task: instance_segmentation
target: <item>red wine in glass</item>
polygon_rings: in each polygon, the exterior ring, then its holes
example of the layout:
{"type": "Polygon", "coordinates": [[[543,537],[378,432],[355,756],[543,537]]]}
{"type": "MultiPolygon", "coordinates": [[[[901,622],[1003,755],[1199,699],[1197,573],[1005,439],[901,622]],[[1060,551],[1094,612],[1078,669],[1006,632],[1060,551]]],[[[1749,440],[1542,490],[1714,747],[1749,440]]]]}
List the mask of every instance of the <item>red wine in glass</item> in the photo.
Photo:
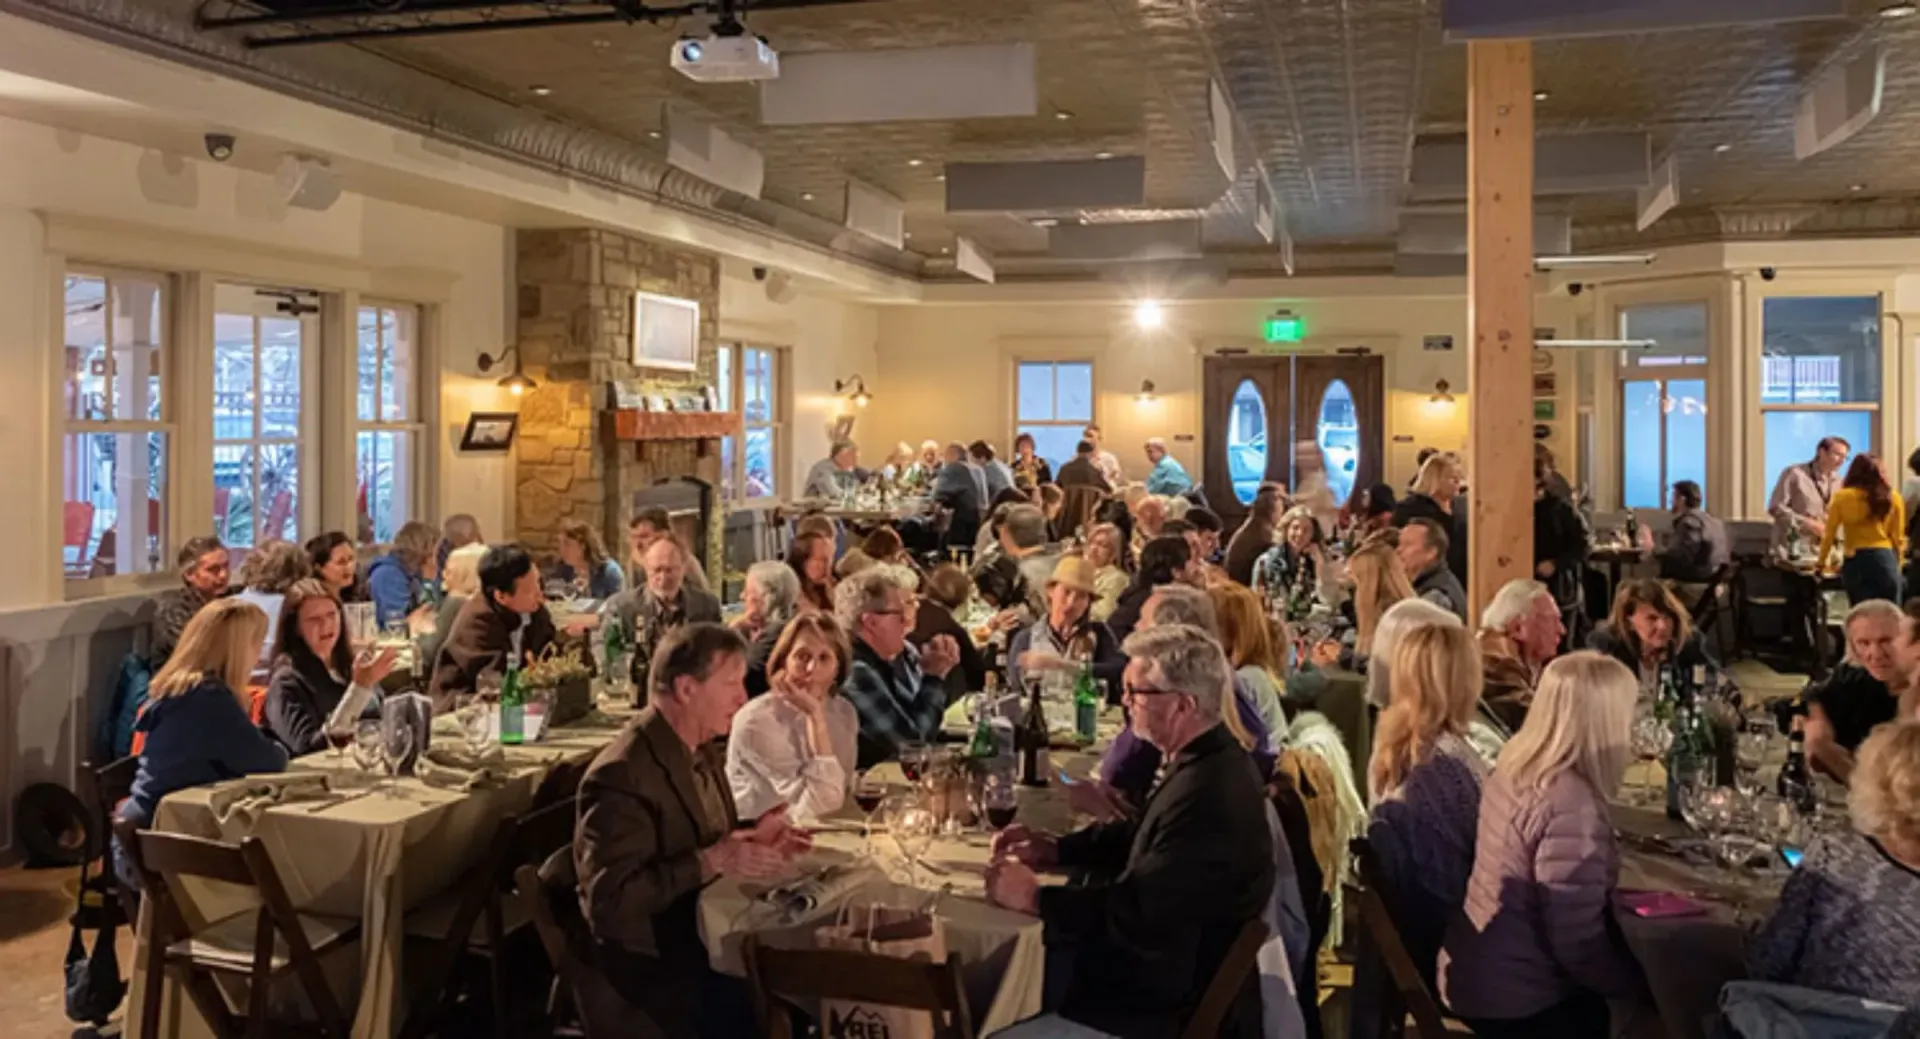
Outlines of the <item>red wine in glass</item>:
{"type": "Polygon", "coordinates": [[[1010,806],[989,806],[986,810],[987,821],[994,830],[1002,830],[1013,822],[1016,817],[1018,809],[1017,805],[1010,806]]]}
{"type": "Polygon", "coordinates": [[[871,815],[879,806],[884,798],[884,791],[872,791],[870,792],[856,792],[855,797],[856,804],[864,813],[871,815]]]}
{"type": "Polygon", "coordinates": [[[351,730],[326,730],[325,737],[327,745],[338,755],[344,752],[353,739],[354,734],[351,730]]]}

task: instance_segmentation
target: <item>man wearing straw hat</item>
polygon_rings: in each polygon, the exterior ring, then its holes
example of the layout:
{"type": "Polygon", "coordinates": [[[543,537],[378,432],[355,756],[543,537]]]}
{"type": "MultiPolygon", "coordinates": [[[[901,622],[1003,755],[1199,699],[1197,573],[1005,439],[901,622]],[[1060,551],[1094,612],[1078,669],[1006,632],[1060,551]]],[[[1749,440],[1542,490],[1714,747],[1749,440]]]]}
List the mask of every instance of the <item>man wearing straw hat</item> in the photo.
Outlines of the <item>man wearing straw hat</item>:
{"type": "Polygon", "coordinates": [[[1073,555],[1060,558],[1045,586],[1045,614],[1029,626],[1018,630],[1009,646],[1008,682],[1011,690],[1022,691],[1025,682],[1047,672],[1075,673],[1091,662],[1095,676],[1116,690],[1126,662],[1112,633],[1105,624],[1091,619],[1090,610],[1095,593],[1095,568],[1082,556],[1073,555]]]}

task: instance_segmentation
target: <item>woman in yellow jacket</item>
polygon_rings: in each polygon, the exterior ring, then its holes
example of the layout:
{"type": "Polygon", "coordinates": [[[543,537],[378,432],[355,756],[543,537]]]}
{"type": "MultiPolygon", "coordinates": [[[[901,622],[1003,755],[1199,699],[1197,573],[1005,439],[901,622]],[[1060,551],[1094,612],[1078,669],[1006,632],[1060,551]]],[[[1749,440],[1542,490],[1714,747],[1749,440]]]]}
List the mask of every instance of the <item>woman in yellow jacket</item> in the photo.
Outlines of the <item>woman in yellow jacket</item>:
{"type": "Polygon", "coordinates": [[[1905,507],[1900,495],[1891,488],[1878,457],[1864,452],[1855,457],[1841,486],[1831,500],[1818,558],[1825,561],[1834,544],[1836,532],[1842,532],[1845,557],[1839,571],[1851,605],[1877,599],[1897,603],[1901,601],[1901,576],[1898,562],[1905,554],[1905,507]]]}

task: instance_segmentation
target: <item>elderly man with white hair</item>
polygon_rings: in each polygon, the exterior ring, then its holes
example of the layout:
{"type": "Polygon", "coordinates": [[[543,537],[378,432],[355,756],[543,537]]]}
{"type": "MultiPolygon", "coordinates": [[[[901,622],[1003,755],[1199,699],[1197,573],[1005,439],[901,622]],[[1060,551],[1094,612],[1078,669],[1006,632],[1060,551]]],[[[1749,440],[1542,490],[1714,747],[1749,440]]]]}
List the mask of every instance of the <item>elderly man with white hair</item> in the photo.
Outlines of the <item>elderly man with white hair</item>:
{"type": "Polygon", "coordinates": [[[1185,495],[1192,488],[1193,482],[1179,461],[1170,455],[1165,439],[1154,437],[1145,442],[1145,453],[1152,467],[1145,484],[1147,490],[1153,494],[1169,496],[1185,495]]]}
{"type": "Polygon", "coordinates": [[[1510,733],[1518,730],[1524,721],[1541,669],[1557,655],[1565,632],[1558,605],[1550,589],[1541,582],[1518,578],[1503,586],[1483,611],[1478,639],[1484,666],[1483,698],[1487,709],[1510,733]]]}
{"type": "Polygon", "coordinates": [[[959,661],[958,645],[950,635],[936,635],[922,653],[909,644],[906,636],[913,626],[908,597],[892,567],[877,565],[842,581],[834,590],[835,617],[851,638],[854,656],[843,691],[859,717],[858,767],[863,769],[881,761],[896,758],[903,744],[930,739],[937,729],[946,706],[945,676],[959,661]]]}
{"type": "MultiPolygon", "coordinates": [[[[1038,916],[1046,927],[1050,989],[1062,993],[1060,1013],[1068,1019],[1117,1035],[1172,1034],[1205,990],[1241,929],[1266,912],[1277,874],[1262,779],[1222,719],[1233,672],[1220,646],[1202,630],[1174,624],[1137,633],[1125,642],[1124,702],[1129,710],[1129,729],[1159,750],[1169,763],[1165,777],[1139,817],[1103,823],[1057,838],[1014,824],[996,836],[986,886],[989,899],[1005,908],[1038,916]],[[1084,885],[1040,885],[1035,870],[1083,870],[1091,879],[1084,885]]],[[[1249,994],[1236,1002],[1218,1034],[1251,1036],[1261,1031],[1260,1002],[1249,994]]]]}
{"type": "Polygon", "coordinates": [[[1843,624],[1848,647],[1845,660],[1824,681],[1809,688],[1803,696],[1807,706],[1806,749],[1810,764],[1842,782],[1847,782],[1854,768],[1854,753],[1876,727],[1896,719],[1901,696],[1909,689],[1915,676],[1904,673],[1896,648],[1901,639],[1904,617],[1900,608],[1885,600],[1868,600],[1850,609],[1843,624]]]}

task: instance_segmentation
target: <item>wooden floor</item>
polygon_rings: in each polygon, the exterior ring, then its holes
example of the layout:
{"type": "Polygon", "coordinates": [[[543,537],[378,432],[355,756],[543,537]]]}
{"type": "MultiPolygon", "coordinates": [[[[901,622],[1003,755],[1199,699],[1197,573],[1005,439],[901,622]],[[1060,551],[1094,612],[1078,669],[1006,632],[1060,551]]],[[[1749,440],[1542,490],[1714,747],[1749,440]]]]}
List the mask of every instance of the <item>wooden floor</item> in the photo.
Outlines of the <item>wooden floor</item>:
{"type": "MultiPolygon", "coordinates": [[[[94,1030],[75,1026],[64,1017],[62,969],[68,938],[67,918],[78,873],[73,870],[34,870],[0,868],[0,980],[0,1035],[13,1039],[92,1039],[94,1030]]],[[[1796,694],[1806,682],[1804,676],[1780,674],[1760,664],[1744,660],[1731,666],[1730,673],[1751,701],[1765,701],[1796,694]]],[[[1330,1026],[1345,1021],[1345,997],[1351,976],[1350,967],[1334,964],[1322,975],[1328,982],[1324,1008],[1330,1026]]],[[[132,936],[122,931],[118,945],[123,974],[132,964],[132,936]]],[[[118,1018],[98,1034],[117,1035],[118,1018]]]]}

